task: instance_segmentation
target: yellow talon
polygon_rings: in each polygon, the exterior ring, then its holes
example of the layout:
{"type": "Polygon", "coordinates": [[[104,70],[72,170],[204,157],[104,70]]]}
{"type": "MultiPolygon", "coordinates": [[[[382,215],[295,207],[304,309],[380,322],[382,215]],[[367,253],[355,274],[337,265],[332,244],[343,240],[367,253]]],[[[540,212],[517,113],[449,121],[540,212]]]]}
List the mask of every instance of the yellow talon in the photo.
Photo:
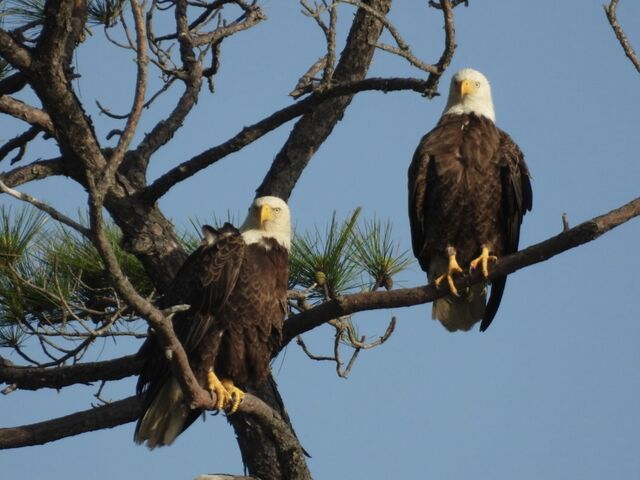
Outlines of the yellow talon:
{"type": "Polygon", "coordinates": [[[221,383],[227,391],[229,395],[231,404],[230,408],[228,408],[228,414],[232,414],[236,412],[245,395],[245,393],[234,385],[233,381],[229,379],[224,379],[221,383]]]}
{"type": "Polygon", "coordinates": [[[446,273],[436,278],[434,282],[436,288],[439,288],[441,283],[446,279],[451,293],[455,296],[460,296],[457,289],[454,284],[453,275],[455,273],[463,273],[463,271],[456,260],[455,253],[452,253],[449,257],[449,261],[448,268],[446,273]]]}
{"type": "Polygon", "coordinates": [[[216,376],[212,369],[210,369],[207,376],[209,391],[216,395],[216,402],[214,407],[216,410],[220,410],[224,408],[232,399],[230,394],[221,381],[216,376]]]}
{"type": "Polygon", "coordinates": [[[488,265],[489,261],[497,261],[498,257],[489,254],[489,250],[487,246],[483,246],[481,251],[481,255],[475,259],[470,262],[470,269],[476,269],[480,263],[482,269],[482,273],[485,279],[488,278],[489,274],[488,269],[488,265]]]}

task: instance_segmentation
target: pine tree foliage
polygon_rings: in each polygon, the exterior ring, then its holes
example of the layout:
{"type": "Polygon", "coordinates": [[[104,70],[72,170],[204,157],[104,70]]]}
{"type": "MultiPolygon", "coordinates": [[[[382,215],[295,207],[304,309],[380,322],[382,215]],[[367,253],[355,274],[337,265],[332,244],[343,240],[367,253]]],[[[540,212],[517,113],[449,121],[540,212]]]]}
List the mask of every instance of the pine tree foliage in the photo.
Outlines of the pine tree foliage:
{"type": "MultiPolygon", "coordinates": [[[[73,345],[92,337],[123,334],[124,330],[137,337],[145,329],[141,322],[133,326],[128,308],[123,308],[111,286],[99,254],[88,240],[61,226],[48,223],[45,215],[32,208],[12,209],[0,206],[0,346],[18,349],[30,338],[62,337],[73,345]]],[[[320,301],[351,291],[390,285],[391,279],[410,264],[406,251],[402,252],[393,240],[390,222],[382,222],[376,219],[359,223],[361,211],[358,207],[341,222],[334,213],[328,225],[322,230],[294,234],[290,256],[290,287],[314,301],[320,301]]],[[[122,269],[139,292],[146,296],[154,296],[153,288],[140,262],[120,247],[121,231],[111,223],[107,225],[107,235],[122,269]]],[[[206,221],[191,220],[192,228],[181,233],[181,240],[187,251],[196,249],[201,241],[200,231],[204,223],[219,227],[226,221],[237,225],[237,216],[228,212],[224,218],[214,215],[206,221]]],[[[343,319],[356,334],[357,330],[351,319],[343,319]]],[[[342,340],[349,344],[346,335],[342,340]]]]}

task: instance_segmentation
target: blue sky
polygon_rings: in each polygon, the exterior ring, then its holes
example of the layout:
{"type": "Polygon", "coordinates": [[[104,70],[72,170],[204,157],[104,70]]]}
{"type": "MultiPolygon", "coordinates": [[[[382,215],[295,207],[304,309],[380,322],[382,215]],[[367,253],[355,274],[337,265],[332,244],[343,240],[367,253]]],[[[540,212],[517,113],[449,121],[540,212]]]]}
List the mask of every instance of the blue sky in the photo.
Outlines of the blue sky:
{"type": "MultiPolygon", "coordinates": [[[[362,353],[348,380],[337,378],[332,364],[312,362],[293,343],[275,360],[273,370],[300,439],[312,456],[308,463],[315,478],[436,478],[440,479],[637,478],[640,473],[640,377],[639,258],[640,222],[633,221],[585,246],[511,275],[499,313],[487,333],[450,334],[430,318],[430,305],[356,315],[360,330],[373,337],[382,333],[392,313],[398,317],[396,332],[384,346],[362,353]]],[[[608,24],[600,2],[568,1],[474,1],[455,10],[458,50],[440,89],[445,93],[452,73],[468,65],[482,71],[491,80],[499,126],[511,134],[522,148],[533,175],[534,211],[525,218],[521,243],[525,247],[559,233],[563,211],[574,225],[637,197],[640,183],[639,134],[640,77],[625,57],[608,24]]],[[[406,170],[420,137],[435,125],[444,106],[444,96],[429,102],[415,93],[373,93],[360,94],[305,172],[289,201],[296,224],[300,230],[326,225],[335,209],[341,216],[362,205],[364,217],[391,218],[398,241],[409,249],[409,231],[406,210],[406,170]]],[[[204,94],[182,130],[151,164],[154,177],[204,149],[219,144],[245,126],[290,103],[287,94],[307,67],[323,53],[323,38],[311,20],[300,15],[297,1],[269,1],[263,4],[269,20],[225,43],[215,96],[204,94]]],[[[231,428],[220,415],[195,424],[171,447],[151,452],[132,443],[133,424],[71,438],[43,446],[0,452],[0,461],[6,478],[191,478],[205,472],[242,472],[241,461],[231,428]]],[[[291,123],[172,190],[160,204],[177,225],[189,226],[189,218],[244,211],[291,127],[291,123]]],[[[98,33],[78,52],[79,90],[101,138],[118,125],[98,114],[93,103],[96,98],[116,112],[124,112],[131,102],[134,63],[87,47],[101,44],[98,33]]],[[[0,398],[0,426],[34,422],[88,408],[96,387],[73,387],[63,391],[17,392],[0,398]]],[[[419,2],[396,2],[390,16],[420,58],[432,63],[441,55],[441,14],[419,2]]],[[[83,191],[67,182],[50,180],[23,188],[72,214],[84,204],[83,191]]],[[[400,59],[378,52],[369,76],[420,76],[400,59]]],[[[632,43],[640,50],[640,3],[622,0],[618,15],[632,43]]],[[[332,329],[323,326],[304,338],[316,353],[330,353],[332,329]]],[[[107,384],[104,395],[117,400],[134,392],[132,380],[107,384]]],[[[416,265],[396,280],[401,287],[426,283],[416,265]]],[[[104,349],[100,358],[129,354],[137,348],[132,341],[104,349]]],[[[172,102],[169,96],[146,114],[144,133],[172,102]]],[[[341,38],[345,36],[352,9],[342,7],[341,38]]],[[[55,156],[42,145],[32,150],[32,158],[55,156]]],[[[0,132],[11,131],[6,119],[0,119],[0,132]]]]}

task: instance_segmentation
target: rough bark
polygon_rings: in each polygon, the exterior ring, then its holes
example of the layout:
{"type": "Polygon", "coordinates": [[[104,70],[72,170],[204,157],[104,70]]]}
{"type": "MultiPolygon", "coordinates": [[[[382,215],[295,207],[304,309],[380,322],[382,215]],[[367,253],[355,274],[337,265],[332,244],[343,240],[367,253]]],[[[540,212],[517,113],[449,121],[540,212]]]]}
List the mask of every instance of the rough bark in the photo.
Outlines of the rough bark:
{"type": "MultiPolygon", "coordinates": [[[[269,171],[257,191],[257,196],[272,195],[288,199],[301,174],[315,153],[331,133],[344,114],[353,98],[353,94],[328,100],[309,113],[300,118],[294,127],[287,141],[275,158],[269,171]]],[[[375,45],[382,31],[383,25],[377,18],[359,8],[348,37],[347,42],[335,71],[334,83],[359,81],[365,78],[375,51],[375,45]]],[[[391,7],[391,0],[372,0],[365,3],[385,15],[391,7]]]]}

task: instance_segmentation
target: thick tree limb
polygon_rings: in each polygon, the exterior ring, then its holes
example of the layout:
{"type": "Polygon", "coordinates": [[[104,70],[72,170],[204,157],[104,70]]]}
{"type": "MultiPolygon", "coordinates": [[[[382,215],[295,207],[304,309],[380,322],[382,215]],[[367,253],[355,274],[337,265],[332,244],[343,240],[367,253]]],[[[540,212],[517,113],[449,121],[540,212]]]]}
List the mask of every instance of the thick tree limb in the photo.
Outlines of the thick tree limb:
{"type": "MultiPolygon", "coordinates": [[[[386,291],[367,292],[342,296],[322,304],[289,318],[284,325],[282,346],[286,345],[297,336],[310,330],[332,319],[360,311],[404,307],[430,302],[447,294],[447,290],[440,290],[430,285],[386,291]]],[[[585,222],[554,237],[498,260],[490,271],[489,278],[501,277],[533,264],[542,262],[562,252],[594,240],[603,234],[635,217],[640,215],[640,197],[619,208],[585,222]]],[[[455,284],[458,290],[482,281],[482,274],[477,271],[465,275],[456,280],[455,284]]]]}
{"type": "Polygon", "coordinates": [[[0,56],[1,56],[16,69],[23,70],[29,69],[31,65],[31,56],[28,50],[23,46],[14,40],[14,38],[7,32],[1,29],[0,30],[0,56]]]}
{"type": "Polygon", "coordinates": [[[21,101],[7,95],[0,96],[0,112],[7,114],[24,121],[47,132],[53,136],[55,132],[55,128],[47,112],[29,105],[21,101]]]}
{"type": "Polygon", "coordinates": [[[43,388],[53,388],[58,389],[80,383],[86,384],[105,380],[110,381],[117,380],[138,374],[141,368],[142,360],[135,355],[129,355],[118,359],[96,362],[82,363],[50,369],[35,367],[14,366],[8,360],[0,358],[0,383],[12,385],[19,389],[28,390],[37,390],[43,388]]]}
{"type": "Polygon", "coordinates": [[[46,421],[17,427],[5,428],[0,428],[0,449],[16,448],[35,445],[41,445],[53,441],[87,432],[118,426],[136,420],[142,412],[142,408],[137,397],[133,396],[106,405],[46,421]]]}
{"type": "MultiPolygon", "coordinates": [[[[349,95],[329,100],[319,105],[300,119],[293,128],[288,139],[274,160],[269,171],[258,188],[256,196],[273,195],[287,200],[300,176],[317,150],[331,133],[336,125],[342,118],[353,97],[349,95]]],[[[376,49],[375,45],[382,32],[383,24],[378,18],[362,9],[358,9],[345,46],[335,70],[334,78],[335,82],[351,82],[364,79],[371,63],[376,49]]],[[[371,0],[365,4],[385,16],[391,5],[391,0],[371,0]]]]}
{"type": "Polygon", "coordinates": [[[608,20],[616,36],[626,55],[632,63],[638,72],[640,72],[640,61],[617,18],[616,12],[619,0],[611,0],[610,4],[603,6],[608,20]]]}
{"type": "MultiPolygon", "coordinates": [[[[0,428],[0,449],[6,449],[37,445],[88,432],[117,426],[137,420],[143,411],[139,400],[135,395],[109,404],[46,421],[17,427],[0,428]]],[[[298,441],[283,418],[260,399],[250,394],[246,394],[238,411],[256,423],[271,436],[277,446],[278,455],[285,478],[306,479],[311,478],[304,457],[304,453],[298,441]]]]}
{"type": "Polygon", "coordinates": [[[33,162],[27,165],[22,166],[0,174],[0,181],[3,181],[9,187],[15,187],[33,181],[59,175],[66,175],[65,165],[60,157],[55,159],[45,160],[33,162]]]}
{"type": "Polygon", "coordinates": [[[4,95],[16,93],[26,86],[27,82],[26,76],[21,72],[17,72],[1,80],[0,81],[0,95],[4,95]]]}
{"type": "Polygon", "coordinates": [[[323,92],[314,94],[280,110],[252,125],[244,128],[232,138],[221,144],[197,155],[179,165],[161,176],[147,188],[146,197],[149,202],[155,201],[165,194],[178,183],[192,176],[201,170],[208,167],[232,153],[236,152],[287,122],[299,116],[312,111],[314,107],[330,99],[345,96],[351,96],[358,92],[374,90],[385,92],[405,90],[412,90],[426,95],[430,94],[427,81],[415,78],[372,78],[338,84],[323,92]]]}

